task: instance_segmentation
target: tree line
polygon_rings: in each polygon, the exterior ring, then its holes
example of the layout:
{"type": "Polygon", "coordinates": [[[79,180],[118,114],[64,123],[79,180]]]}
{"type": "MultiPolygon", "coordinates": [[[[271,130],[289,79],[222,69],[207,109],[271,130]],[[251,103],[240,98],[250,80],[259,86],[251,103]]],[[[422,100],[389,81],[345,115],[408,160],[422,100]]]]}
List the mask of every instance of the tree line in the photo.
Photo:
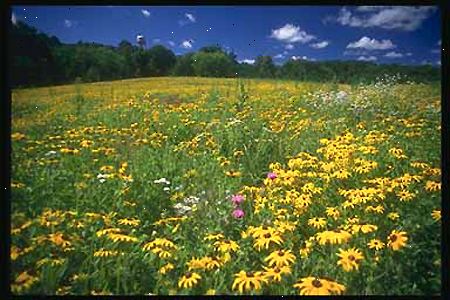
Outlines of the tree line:
{"type": "Polygon", "coordinates": [[[405,75],[404,80],[427,83],[440,80],[440,69],[430,65],[412,66],[393,64],[377,64],[369,62],[349,61],[326,61],[316,62],[301,60],[289,60],[279,66],[275,65],[271,56],[258,56],[253,64],[239,63],[234,53],[226,51],[218,45],[206,46],[197,51],[177,56],[169,49],[161,45],[156,45],[148,49],[142,49],[124,40],[116,47],[93,43],[62,44],[57,37],[51,37],[20,21],[9,31],[9,65],[10,83],[12,87],[22,87],[60,84],[76,82],[90,82],[129,78],[159,76],[186,76],[290,79],[304,81],[347,83],[372,82],[379,76],[400,74],[405,75]]]}

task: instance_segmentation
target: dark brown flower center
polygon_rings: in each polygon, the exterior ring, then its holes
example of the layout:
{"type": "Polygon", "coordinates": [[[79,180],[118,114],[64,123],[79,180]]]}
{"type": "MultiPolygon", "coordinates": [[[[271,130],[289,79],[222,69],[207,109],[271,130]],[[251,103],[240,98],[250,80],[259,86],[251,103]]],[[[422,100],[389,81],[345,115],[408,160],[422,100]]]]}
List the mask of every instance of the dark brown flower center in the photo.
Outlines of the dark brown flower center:
{"type": "Polygon", "coordinates": [[[283,250],[280,250],[278,253],[279,256],[284,256],[285,252],[284,254],[283,250]]]}
{"type": "Polygon", "coordinates": [[[266,238],[270,238],[271,236],[271,234],[269,233],[267,233],[263,236],[266,238]]]}
{"type": "Polygon", "coordinates": [[[193,275],[189,272],[185,274],[185,276],[187,279],[191,277],[193,275]]]}
{"type": "Polygon", "coordinates": [[[275,273],[279,273],[281,271],[277,266],[274,270],[275,273]]]}
{"type": "Polygon", "coordinates": [[[323,287],[322,286],[322,284],[319,279],[315,278],[312,282],[312,285],[317,288],[323,287]]]}
{"type": "Polygon", "coordinates": [[[249,277],[253,277],[254,273],[253,275],[253,272],[246,272],[246,276],[249,277]]]}
{"type": "Polygon", "coordinates": [[[224,240],[224,243],[229,244],[230,244],[230,241],[228,240],[224,240]]]}
{"type": "Polygon", "coordinates": [[[395,235],[393,235],[389,237],[391,241],[391,242],[395,242],[397,240],[397,236],[395,235]]]}
{"type": "Polygon", "coordinates": [[[348,259],[352,261],[356,259],[355,258],[353,255],[349,255],[351,256],[348,256],[348,259]]]}

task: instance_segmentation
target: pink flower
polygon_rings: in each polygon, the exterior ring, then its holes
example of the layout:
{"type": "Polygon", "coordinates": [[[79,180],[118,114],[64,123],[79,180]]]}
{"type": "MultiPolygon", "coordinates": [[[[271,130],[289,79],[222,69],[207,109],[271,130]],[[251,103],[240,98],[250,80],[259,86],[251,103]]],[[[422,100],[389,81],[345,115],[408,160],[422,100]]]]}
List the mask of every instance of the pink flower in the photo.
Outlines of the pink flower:
{"type": "Polygon", "coordinates": [[[232,213],[232,216],[237,219],[239,219],[243,217],[244,217],[245,214],[243,210],[239,208],[235,209],[232,213]]]}
{"type": "Polygon", "coordinates": [[[243,202],[244,198],[244,196],[242,195],[233,195],[231,199],[231,202],[232,200],[233,204],[238,205],[242,202],[243,202]]]}
{"type": "Polygon", "coordinates": [[[268,178],[272,180],[276,178],[277,178],[277,174],[273,172],[269,172],[267,175],[268,178]]]}

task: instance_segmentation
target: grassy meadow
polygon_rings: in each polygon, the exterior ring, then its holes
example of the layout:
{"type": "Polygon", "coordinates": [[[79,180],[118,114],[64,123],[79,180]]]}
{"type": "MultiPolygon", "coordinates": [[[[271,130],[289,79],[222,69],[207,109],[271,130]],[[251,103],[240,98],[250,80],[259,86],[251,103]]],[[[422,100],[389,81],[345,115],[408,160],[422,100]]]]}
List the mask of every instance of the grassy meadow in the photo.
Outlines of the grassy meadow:
{"type": "Polygon", "coordinates": [[[393,78],[386,78],[370,85],[344,85],[272,80],[252,80],[161,77],[16,90],[12,90],[11,217],[11,289],[13,294],[56,294],[60,295],[141,294],[187,295],[260,294],[290,295],[361,294],[440,294],[441,253],[440,86],[410,83],[400,84],[393,78]]]}

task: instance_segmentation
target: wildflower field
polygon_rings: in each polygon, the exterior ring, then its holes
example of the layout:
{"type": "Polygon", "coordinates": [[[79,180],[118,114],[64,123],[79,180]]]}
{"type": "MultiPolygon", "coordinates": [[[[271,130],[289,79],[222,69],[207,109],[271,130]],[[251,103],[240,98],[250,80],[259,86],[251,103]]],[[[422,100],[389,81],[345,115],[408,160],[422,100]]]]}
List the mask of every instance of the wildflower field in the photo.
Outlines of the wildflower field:
{"type": "Polygon", "coordinates": [[[373,84],[357,86],[270,80],[180,78],[141,79],[16,90],[12,91],[11,250],[11,289],[13,294],[165,294],[213,295],[240,294],[324,295],[329,294],[439,294],[441,286],[440,220],[441,204],[440,135],[440,86],[411,83],[398,84],[395,78],[385,78],[373,84]]]}

